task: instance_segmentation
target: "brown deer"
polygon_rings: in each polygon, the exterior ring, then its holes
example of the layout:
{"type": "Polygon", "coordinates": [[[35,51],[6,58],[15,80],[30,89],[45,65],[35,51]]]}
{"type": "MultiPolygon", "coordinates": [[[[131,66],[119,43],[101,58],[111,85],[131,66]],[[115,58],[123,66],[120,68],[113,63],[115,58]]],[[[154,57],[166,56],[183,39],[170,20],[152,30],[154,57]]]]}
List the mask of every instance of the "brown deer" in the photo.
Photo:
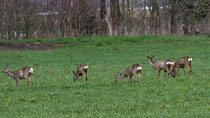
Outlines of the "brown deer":
{"type": "MultiPolygon", "coordinates": [[[[76,73],[74,70],[73,73],[73,80],[75,81],[81,76],[85,76],[85,80],[87,81],[87,71],[89,67],[88,66],[86,63],[84,63],[80,64],[77,68],[76,73]]],[[[81,79],[82,79],[82,78],[81,77],[81,79]]]]}
{"type": "Polygon", "coordinates": [[[134,64],[130,66],[129,66],[125,69],[123,73],[118,72],[116,75],[116,77],[115,82],[116,82],[120,79],[124,77],[127,77],[127,83],[128,83],[129,78],[131,82],[132,80],[132,76],[135,75],[136,79],[136,83],[138,83],[138,79],[137,75],[138,73],[142,83],[141,70],[142,72],[142,67],[138,64],[134,64]]]}
{"type": "Polygon", "coordinates": [[[184,72],[185,75],[185,67],[186,65],[189,69],[189,76],[192,72],[192,65],[191,67],[192,58],[188,56],[186,56],[179,58],[175,63],[175,64],[172,71],[173,71],[174,74],[176,74],[176,68],[177,70],[177,75],[178,73],[180,68],[182,68],[184,72]]]}
{"type": "Polygon", "coordinates": [[[147,57],[149,60],[151,65],[157,72],[157,76],[161,77],[160,76],[160,71],[163,70],[164,70],[164,78],[165,76],[165,72],[169,73],[168,74],[168,76],[171,75],[174,77],[175,77],[175,74],[171,74],[172,72],[172,70],[174,66],[174,62],[171,60],[170,59],[158,60],[155,62],[153,60],[154,56],[151,57],[147,56],[147,57]]]}
{"type": "Polygon", "coordinates": [[[16,79],[16,86],[19,85],[20,85],[20,84],[19,80],[22,79],[26,79],[27,81],[27,85],[29,85],[29,77],[31,81],[31,86],[33,84],[31,74],[32,76],[33,70],[33,68],[28,66],[26,66],[22,68],[18,69],[14,71],[10,71],[8,68],[8,65],[6,65],[4,69],[3,68],[2,73],[4,73],[8,75],[14,79],[15,81],[16,79]]]}

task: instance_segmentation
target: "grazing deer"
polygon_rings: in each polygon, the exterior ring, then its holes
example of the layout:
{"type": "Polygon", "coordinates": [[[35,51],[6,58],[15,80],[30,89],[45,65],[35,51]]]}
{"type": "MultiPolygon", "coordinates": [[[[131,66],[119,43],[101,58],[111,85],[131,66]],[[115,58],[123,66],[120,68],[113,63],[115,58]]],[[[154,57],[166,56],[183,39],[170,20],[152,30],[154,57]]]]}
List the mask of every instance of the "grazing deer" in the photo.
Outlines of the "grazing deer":
{"type": "Polygon", "coordinates": [[[136,79],[136,83],[138,83],[138,79],[137,75],[138,73],[142,83],[141,70],[142,72],[142,67],[138,64],[134,64],[130,66],[129,66],[125,69],[123,73],[118,72],[116,75],[116,77],[115,82],[116,82],[120,79],[124,77],[127,77],[127,83],[128,83],[129,78],[131,82],[132,80],[132,75],[135,75],[136,79]]]}
{"type": "Polygon", "coordinates": [[[175,63],[175,67],[174,65],[172,72],[173,71],[174,74],[176,74],[176,68],[177,70],[177,75],[178,73],[180,68],[182,68],[184,72],[185,75],[185,67],[186,65],[189,69],[189,76],[192,72],[192,65],[191,67],[192,58],[188,56],[184,56],[186,57],[182,57],[178,59],[175,63]]]}
{"type": "Polygon", "coordinates": [[[153,60],[154,56],[151,57],[147,56],[147,57],[149,60],[151,65],[157,72],[157,76],[161,77],[160,76],[160,71],[163,70],[164,70],[164,78],[165,76],[165,72],[169,73],[168,74],[168,76],[171,75],[174,77],[175,77],[175,74],[171,74],[172,72],[172,70],[174,66],[174,62],[169,59],[159,60],[158,59],[155,63],[153,60]]]}
{"type": "Polygon", "coordinates": [[[33,84],[31,74],[32,76],[33,70],[33,68],[28,66],[26,66],[22,68],[18,69],[14,71],[10,71],[8,68],[8,65],[6,65],[4,69],[3,68],[2,73],[4,73],[8,75],[14,79],[15,81],[16,79],[16,86],[19,85],[20,85],[20,84],[19,80],[22,79],[26,79],[27,81],[27,85],[29,85],[29,77],[31,81],[31,86],[33,84]]]}
{"type": "Polygon", "coordinates": [[[76,73],[74,70],[73,73],[73,78],[75,82],[80,76],[85,76],[85,80],[87,81],[87,71],[89,67],[88,66],[86,63],[84,63],[80,64],[77,68],[76,73]]]}

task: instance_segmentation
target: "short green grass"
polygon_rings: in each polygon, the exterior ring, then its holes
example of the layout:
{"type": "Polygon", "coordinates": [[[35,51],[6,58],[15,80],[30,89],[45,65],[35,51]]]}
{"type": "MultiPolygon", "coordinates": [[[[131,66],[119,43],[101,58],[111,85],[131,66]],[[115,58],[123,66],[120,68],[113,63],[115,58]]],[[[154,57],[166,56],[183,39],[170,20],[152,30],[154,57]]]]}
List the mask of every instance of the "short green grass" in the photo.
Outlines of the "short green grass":
{"type": "Polygon", "coordinates": [[[111,117],[151,117],[155,118],[160,117],[174,117],[181,118],[185,117],[190,118],[210,117],[210,39],[206,36],[183,36],[175,35],[171,36],[167,35],[142,35],[138,36],[116,36],[112,37],[106,36],[85,37],[60,39],[39,39],[27,41],[3,41],[6,42],[40,42],[67,43],[64,47],[59,48],[55,50],[35,51],[24,50],[14,51],[0,51],[0,63],[2,70],[7,63],[12,71],[13,70],[26,65],[32,66],[34,69],[33,80],[34,86],[26,86],[26,80],[20,80],[20,87],[15,87],[15,81],[5,74],[0,74],[0,117],[56,117],[111,117]],[[175,78],[170,77],[164,78],[162,71],[159,79],[154,69],[150,65],[146,55],[150,56],[155,55],[155,60],[168,58],[175,60],[183,56],[189,56],[193,58],[192,64],[193,74],[190,76],[184,75],[182,69],[179,76],[175,78]],[[126,78],[121,79],[116,83],[114,82],[116,72],[122,72],[128,66],[137,63],[143,66],[143,70],[142,75],[143,83],[136,84],[135,82],[126,84],[126,78]],[[89,66],[88,75],[88,82],[80,81],[73,82],[73,75],[72,71],[82,62],[86,62],[89,66]]]}

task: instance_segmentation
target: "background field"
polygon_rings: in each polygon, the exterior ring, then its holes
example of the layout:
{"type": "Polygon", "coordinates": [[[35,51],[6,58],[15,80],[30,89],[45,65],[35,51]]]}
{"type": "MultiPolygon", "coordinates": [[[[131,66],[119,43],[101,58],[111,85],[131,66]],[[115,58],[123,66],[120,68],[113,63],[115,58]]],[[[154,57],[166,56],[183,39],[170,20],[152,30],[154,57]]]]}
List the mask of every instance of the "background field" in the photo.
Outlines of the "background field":
{"type": "MultiPolygon", "coordinates": [[[[202,117],[206,118],[210,116],[210,52],[210,39],[206,36],[164,36],[150,35],[148,36],[142,35],[140,36],[120,36],[110,37],[102,36],[75,38],[57,39],[52,40],[46,39],[37,39],[32,42],[41,42],[66,43],[66,46],[53,50],[31,51],[27,50],[11,51],[0,51],[0,65],[3,70],[5,64],[9,64],[9,68],[13,70],[28,64],[34,68],[33,81],[35,85],[26,87],[26,80],[20,80],[20,87],[15,87],[15,81],[5,74],[0,74],[0,117],[77,117],[155,117],[202,117]],[[184,75],[181,69],[180,76],[173,78],[163,78],[163,71],[160,78],[157,77],[154,69],[150,65],[146,55],[150,56],[155,55],[155,60],[168,58],[175,60],[183,56],[189,56],[193,58],[192,65],[193,74],[190,76],[184,75]],[[143,69],[142,75],[143,79],[143,83],[136,84],[135,82],[126,84],[126,79],[124,78],[114,83],[116,72],[122,72],[128,66],[135,63],[142,65],[143,69]],[[88,82],[80,81],[74,82],[72,72],[81,62],[85,62],[89,65],[88,76],[88,82]]],[[[13,41],[5,41],[8,42],[15,42],[13,41]]]]}

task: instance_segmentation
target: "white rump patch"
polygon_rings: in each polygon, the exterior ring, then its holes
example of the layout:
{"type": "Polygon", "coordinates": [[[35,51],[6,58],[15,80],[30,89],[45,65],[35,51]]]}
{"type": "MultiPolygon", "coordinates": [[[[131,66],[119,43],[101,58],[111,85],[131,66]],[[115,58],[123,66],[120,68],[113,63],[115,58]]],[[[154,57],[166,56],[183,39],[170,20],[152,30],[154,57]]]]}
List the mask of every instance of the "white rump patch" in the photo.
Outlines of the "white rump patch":
{"type": "Polygon", "coordinates": [[[188,61],[192,61],[192,58],[189,58],[188,61]]]}
{"type": "Polygon", "coordinates": [[[33,73],[33,68],[32,68],[28,71],[31,73],[33,73]]]}
{"type": "Polygon", "coordinates": [[[173,65],[174,65],[174,62],[168,62],[165,64],[170,65],[168,64],[173,65]]]}
{"type": "Polygon", "coordinates": [[[137,70],[142,70],[142,67],[138,67],[137,70]]]}
{"type": "Polygon", "coordinates": [[[84,69],[88,69],[88,66],[84,66],[84,69]]]}

